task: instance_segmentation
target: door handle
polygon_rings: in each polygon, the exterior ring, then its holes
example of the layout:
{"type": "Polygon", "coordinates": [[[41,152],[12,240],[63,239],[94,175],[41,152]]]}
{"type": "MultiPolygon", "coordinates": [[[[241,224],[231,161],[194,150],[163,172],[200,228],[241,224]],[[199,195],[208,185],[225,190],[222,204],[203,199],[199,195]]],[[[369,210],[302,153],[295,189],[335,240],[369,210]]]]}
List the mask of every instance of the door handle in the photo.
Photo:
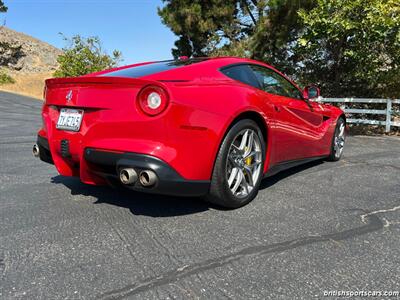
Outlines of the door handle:
{"type": "Polygon", "coordinates": [[[280,105],[274,105],[274,108],[276,112],[280,112],[281,110],[281,109],[280,105]]]}

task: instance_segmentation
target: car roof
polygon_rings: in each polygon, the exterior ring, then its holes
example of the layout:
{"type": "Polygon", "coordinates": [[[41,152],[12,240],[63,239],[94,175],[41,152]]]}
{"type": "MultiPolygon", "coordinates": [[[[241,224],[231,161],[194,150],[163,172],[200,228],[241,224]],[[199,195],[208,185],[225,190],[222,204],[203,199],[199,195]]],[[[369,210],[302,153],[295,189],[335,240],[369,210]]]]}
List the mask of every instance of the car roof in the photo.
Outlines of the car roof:
{"type": "Polygon", "coordinates": [[[207,57],[203,58],[206,59],[200,63],[204,64],[213,65],[217,67],[227,66],[233,64],[247,63],[254,64],[264,65],[269,67],[273,67],[263,62],[248,58],[237,57],[233,56],[219,56],[217,57],[207,57]]]}
{"type": "Polygon", "coordinates": [[[251,59],[231,56],[224,56],[220,57],[205,57],[183,58],[175,60],[166,60],[138,63],[99,72],[86,75],[87,76],[115,76],[137,78],[160,81],[188,81],[200,78],[226,78],[224,74],[220,72],[221,68],[232,65],[243,64],[254,64],[270,68],[284,77],[298,88],[297,84],[284,74],[272,66],[263,62],[251,59]],[[151,72],[144,72],[143,75],[137,74],[135,75],[131,74],[127,75],[126,72],[118,72],[135,68],[148,65],[151,69],[154,64],[170,63],[179,65],[175,68],[160,70],[154,70],[151,72]]]}
{"type": "MultiPolygon", "coordinates": [[[[205,65],[212,68],[218,68],[232,64],[241,63],[252,63],[256,64],[267,65],[265,63],[250,59],[230,56],[225,56],[223,57],[200,57],[186,58],[174,60],[164,60],[144,62],[126,65],[86,75],[87,76],[98,76],[105,75],[108,73],[126,69],[133,68],[140,66],[148,65],[156,63],[171,62],[182,63],[182,66],[193,68],[202,67],[205,65]]],[[[167,72],[174,71],[175,70],[171,70],[167,72]]],[[[153,74],[158,74],[157,72],[153,74]]]]}

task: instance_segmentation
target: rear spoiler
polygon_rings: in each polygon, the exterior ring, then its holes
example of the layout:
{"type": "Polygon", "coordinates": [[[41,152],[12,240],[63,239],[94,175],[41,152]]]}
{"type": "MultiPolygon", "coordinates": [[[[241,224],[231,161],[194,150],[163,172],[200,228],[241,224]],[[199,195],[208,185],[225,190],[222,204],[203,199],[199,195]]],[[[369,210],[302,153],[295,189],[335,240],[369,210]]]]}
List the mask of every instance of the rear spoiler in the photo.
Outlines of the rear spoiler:
{"type": "Polygon", "coordinates": [[[57,78],[53,78],[45,80],[45,84],[47,88],[59,87],[67,85],[83,85],[104,84],[128,85],[135,86],[142,86],[156,83],[153,81],[134,78],[120,77],[93,76],[89,77],[77,77],[57,78]]]}

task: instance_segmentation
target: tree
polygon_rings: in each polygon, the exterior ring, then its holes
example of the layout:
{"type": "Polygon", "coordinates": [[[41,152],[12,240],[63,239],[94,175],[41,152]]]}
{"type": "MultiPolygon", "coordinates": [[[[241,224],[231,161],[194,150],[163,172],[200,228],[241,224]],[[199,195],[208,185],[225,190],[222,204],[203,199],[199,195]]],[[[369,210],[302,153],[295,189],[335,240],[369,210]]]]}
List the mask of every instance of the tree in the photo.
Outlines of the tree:
{"type": "Polygon", "coordinates": [[[97,37],[92,37],[84,38],[79,35],[75,35],[70,39],[64,37],[64,40],[69,43],[64,49],[63,47],[64,54],[60,55],[57,60],[60,65],[59,69],[54,74],[55,77],[74,77],[84,75],[90,73],[99,71],[117,66],[121,60],[122,56],[120,51],[114,50],[112,55],[109,55],[102,50],[100,39],[97,37]]]}
{"type": "Polygon", "coordinates": [[[158,10],[163,22],[179,37],[172,52],[175,57],[182,55],[190,56],[221,55],[233,55],[246,56],[258,59],[267,60],[280,66],[281,62],[290,55],[286,48],[296,37],[299,26],[299,18],[297,12],[299,8],[310,9],[314,0],[300,0],[296,1],[288,0],[171,0],[163,0],[165,6],[158,10]]]}
{"type": "Polygon", "coordinates": [[[8,8],[7,8],[2,0],[0,0],[0,13],[3,12],[7,12],[8,8]]]}
{"type": "Polygon", "coordinates": [[[234,23],[237,13],[234,0],[163,0],[166,5],[158,11],[163,23],[169,27],[179,38],[175,43],[176,48],[172,49],[172,53],[175,57],[184,55],[189,56],[205,56],[208,52],[207,48],[216,42],[219,37],[233,35],[237,29],[234,23]]]}
{"type": "Polygon", "coordinates": [[[354,0],[350,1],[344,0],[318,0],[316,6],[308,12],[300,10],[299,15],[304,25],[304,30],[299,38],[299,42],[294,50],[300,58],[302,65],[301,70],[303,80],[318,83],[324,88],[325,94],[333,96],[388,97],[399,97],[400,67],[400,3],[396,0],[354,0]]]}
{"type": "Polygon", "coordinates": [[[164,6],[158,10],[163,22],[179,37],[172,52],[175,57],[180,55],[195,56],[231,55],[249,57],[270,63],[302,84],[315,83],[320,85],[325,96],[394,97],[399,97],[400,67],[400,32],[400,3],[396,0],[257,0],[203,0],[163,0],[164,6]]]}
{"type": "Polygon", "coordinates": [[[295,1],[291,0],[271,0],[264,2],[260,15],[261,16],[259,22],[255,28],[254,33],[249,37],[250,43],[249,49],[252,54],[251,57],[255,59],[264,61],[273,65],[284,72],[289,76],[296,77],[297,71],[296,66],[298,63],[298,57],[293,49],[297,42],[299,35],[304,28],[298,13],[300,9],[306,13],[314,7],[316,1],[302,0],[295,1]]]}

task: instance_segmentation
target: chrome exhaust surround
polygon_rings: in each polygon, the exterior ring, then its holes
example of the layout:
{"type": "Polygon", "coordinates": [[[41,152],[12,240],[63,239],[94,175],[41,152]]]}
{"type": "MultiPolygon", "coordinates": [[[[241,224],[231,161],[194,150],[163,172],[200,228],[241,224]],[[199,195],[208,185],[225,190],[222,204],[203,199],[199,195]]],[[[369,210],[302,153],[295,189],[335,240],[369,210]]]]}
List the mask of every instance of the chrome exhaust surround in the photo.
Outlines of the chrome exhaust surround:
{"type": "Polygon", "coordinates": [[[120,170],[119,176],[121,183],[125,184],[126,185],[131,185],[131,184],[135,183],[138,177],[136,171],[132,168],[126,168],[120,170]]]}
{"type": "Polygon", "coordinates": [[[33,147],[32,152],[34,157],[40,157],[40,150],[38,145],[36,144],[34,144],[33,147]]]}
{"type": "Polygon", "coordinates": [[[157,181],[158,180],[156,175],[153,171],[149,170],[143,170],[145,171],[141,171],[139,176],[139,180],[142,186],[147,187],[149,187],[155,185],[157,181]]]}

